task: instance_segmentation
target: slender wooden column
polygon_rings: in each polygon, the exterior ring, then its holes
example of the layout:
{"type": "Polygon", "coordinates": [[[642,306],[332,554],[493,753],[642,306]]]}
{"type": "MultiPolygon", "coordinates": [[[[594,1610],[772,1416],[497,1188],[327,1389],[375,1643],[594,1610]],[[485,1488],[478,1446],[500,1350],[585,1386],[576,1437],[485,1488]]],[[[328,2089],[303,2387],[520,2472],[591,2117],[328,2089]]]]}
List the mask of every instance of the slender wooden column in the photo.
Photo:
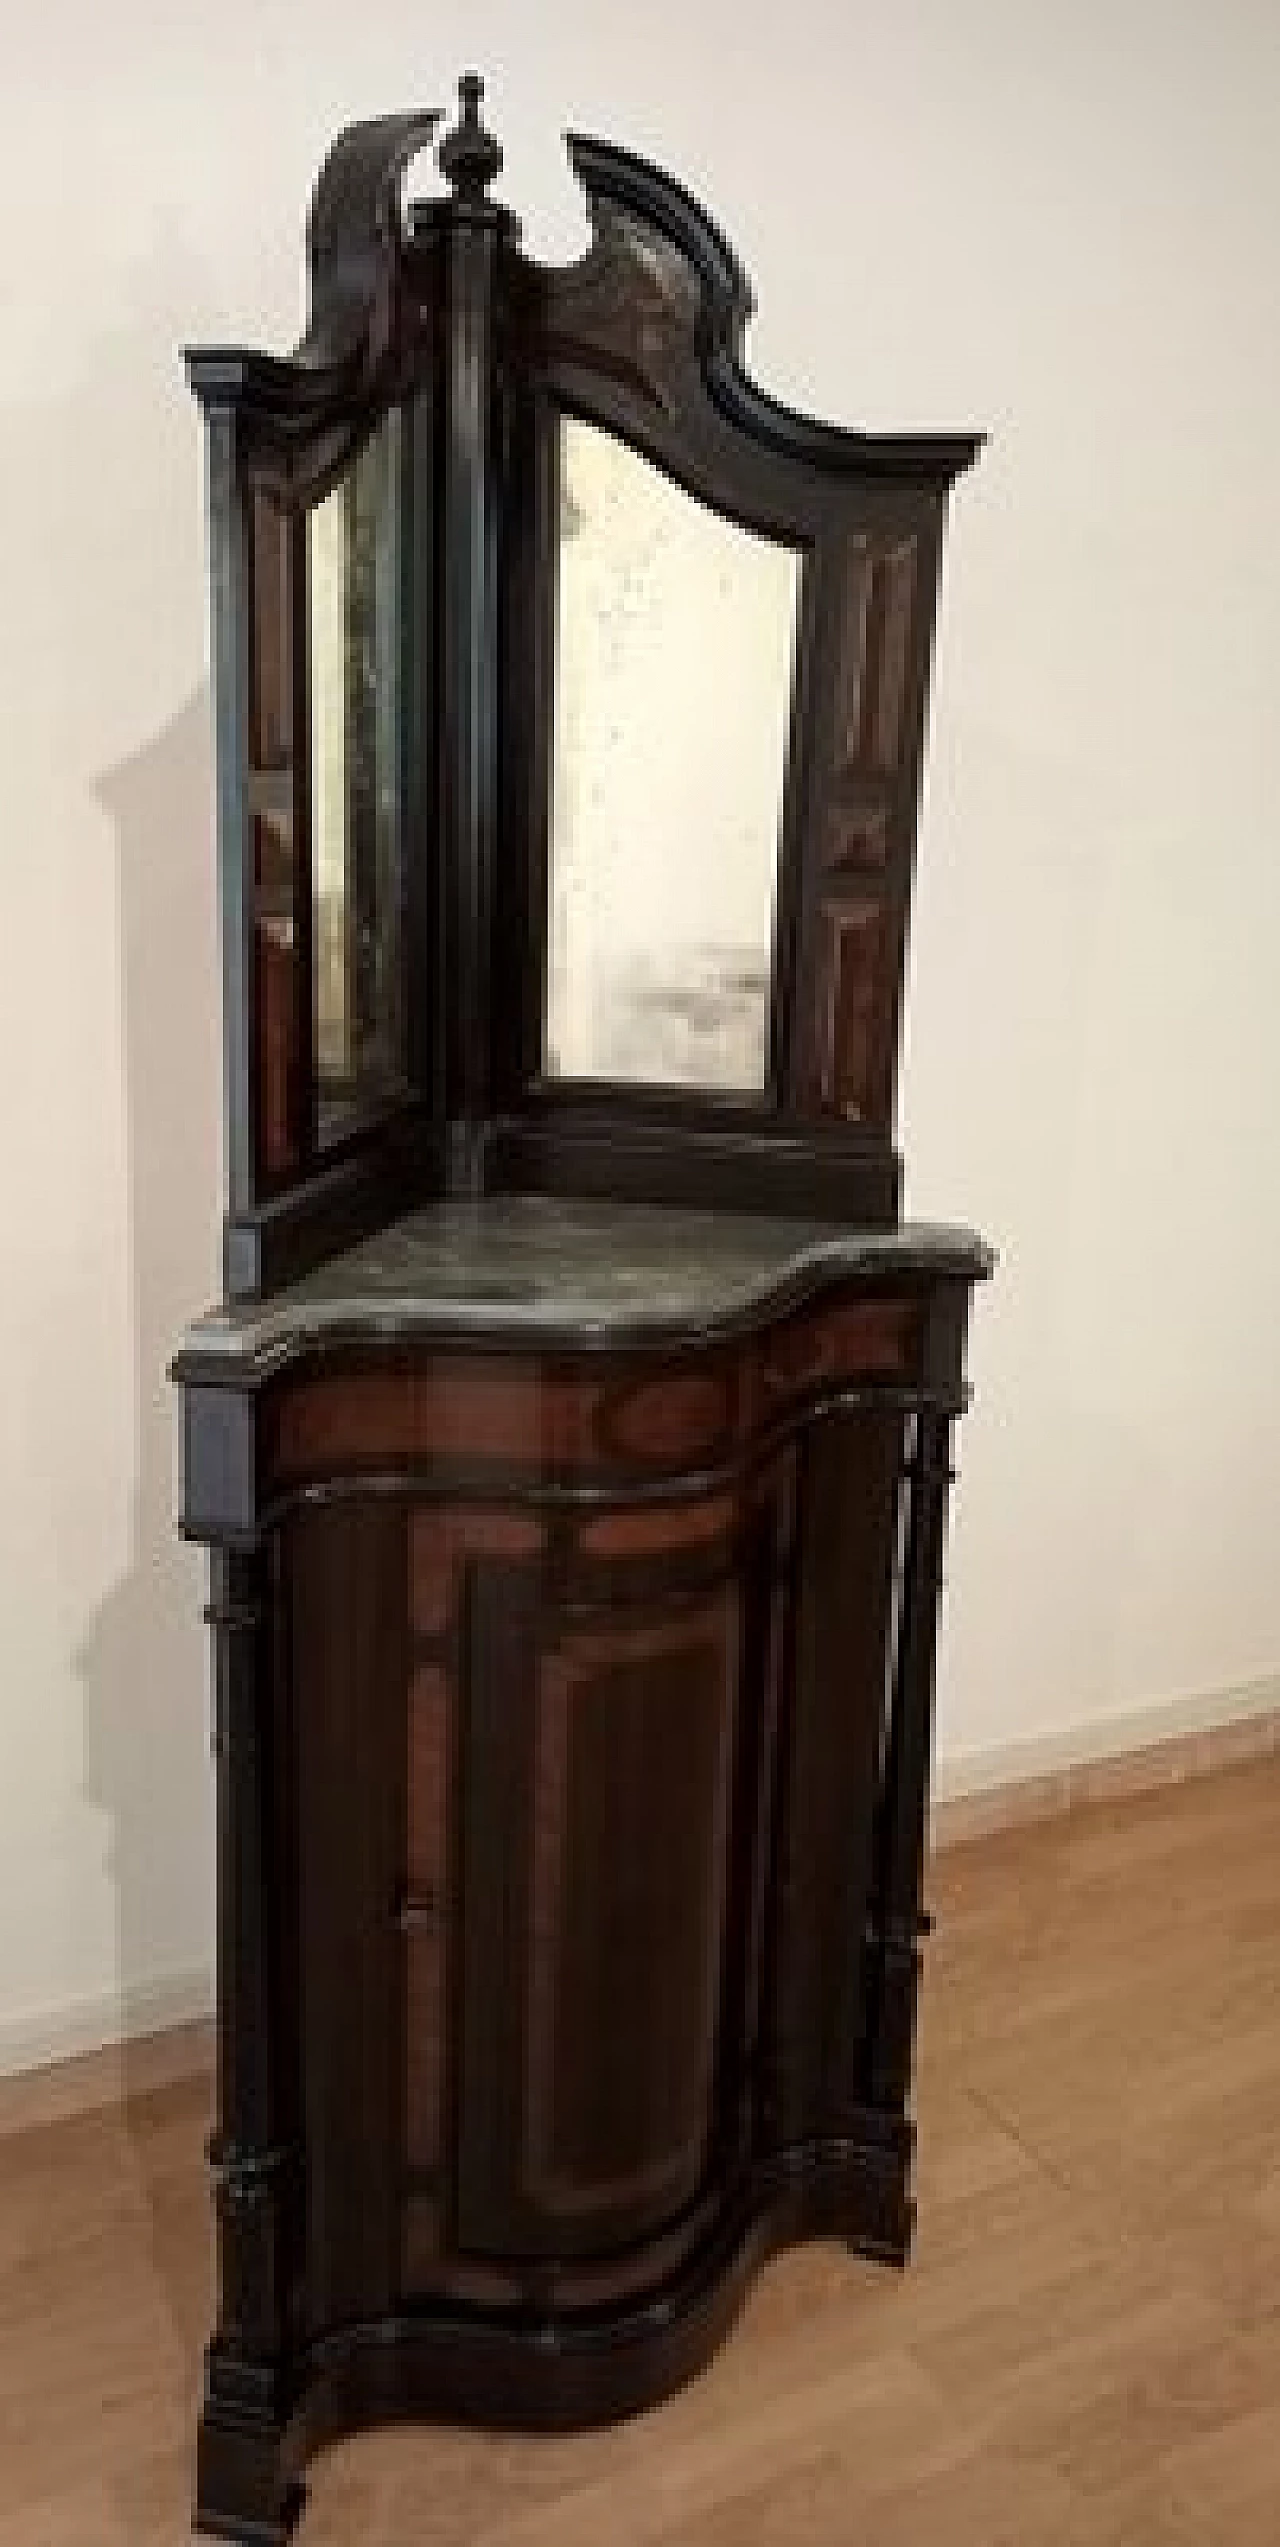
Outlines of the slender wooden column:
{"type": "Polygon", "coordinates": [[[910,1418],[903,1473],[906,1513],[890,1713],[876,1847],[876,1872],[866,1944],[867,2069],[865,2087],[870,2103],[904,2113],[909,2091],[922,1917],[922,1878],[929,1775],[936,1634],[949,1484],[950,1417],[923,1411],[910,1418]]]}
{"type": "Polygon", "coordinates": [[[483,84],[470,74],[460,83],[461,121],[440,148],[439,162],[453,192],[432,214],[443,239],[447,325],[442,450],[442,623],[449,636],[440,661],[439,824],[444,901],[439,938],[443,966],[439,989],[445,1025],[445,1113],[453,1128],[447,1174],[451,1190],[477,1190],[482,1180],[481,1134],[490,1106],[494,874],[498,812],[498,578],[499,478],[495,412],[495,312],[501,251],[519,235],[514,216],[488,199],[488,189],[501,168],[501,152],[478,118],[483,84]]]}
{"type": "Polygon", "coordinates": [[[793,1444],[785,1453],[768,1516],[758,1597],[763,1596],[764,1665],[757,1736],[758,1756],[745,1947],[738,2156],[745,2165],[760,2142],[772,2147],[778,2129],[781,2101],[776,2027],[768,2000],[776,1989],[776,1897],[780,1874],[780,1831],[786,1807],[784,1709],[793,1678],[797,1596],[797,1529],[799,1456],[793,1444]]]}
{"type": "Polygon", "coordinates": [[[208,2349],[197,2463],[197,2522],[206,2532],[252,2543],[286,2539],[301,2503],[284,2466],[282,2442],[290,2406],[289,2314],[301,2160],[285,2124],[293,2103],[282,2036],[280,1874],[277,1864],[276,1735],[272,1668],[273,1613],[267,1556],[213,1550],[207,1619],[213,1631],[213,1738],[217,1786],[218,1976],[218,2122],[208,2147],[217,2220],[219,2279],[218,2329],[208,2349]]]}

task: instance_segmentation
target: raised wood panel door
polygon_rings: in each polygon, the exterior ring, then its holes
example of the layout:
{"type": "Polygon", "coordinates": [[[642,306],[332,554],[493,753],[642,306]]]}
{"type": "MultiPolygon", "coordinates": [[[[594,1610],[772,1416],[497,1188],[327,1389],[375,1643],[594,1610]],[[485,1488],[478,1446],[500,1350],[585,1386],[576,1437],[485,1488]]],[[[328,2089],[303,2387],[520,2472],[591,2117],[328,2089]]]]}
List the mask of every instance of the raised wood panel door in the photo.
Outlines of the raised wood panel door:
{"type": "Polygon", "coordinates": [[[736,1747],[744,1700],[741,1584],[723,1573],[665,1612],[651,1601],[608,1617],[542,1605],[538,1570],[477,1569],[470,1602],[464,1872],[465,1967],[458,2235],[464,2249],[547,2258],[607,2254],[668,2222],[700,2191],[714,2134],[718,2041],[727,1961],[736,1747]]]}

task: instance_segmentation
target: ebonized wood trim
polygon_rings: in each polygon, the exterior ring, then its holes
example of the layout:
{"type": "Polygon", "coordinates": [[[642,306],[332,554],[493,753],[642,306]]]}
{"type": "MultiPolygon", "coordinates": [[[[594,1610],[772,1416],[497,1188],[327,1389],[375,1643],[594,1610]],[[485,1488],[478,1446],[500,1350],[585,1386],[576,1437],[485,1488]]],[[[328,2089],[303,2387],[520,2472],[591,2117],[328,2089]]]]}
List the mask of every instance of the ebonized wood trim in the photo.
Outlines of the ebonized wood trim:
{"type": "Polygon", "coordinates": [[[228,1302],[251,1302],[281,1290],[323,1261],[383,1227],[402,1208],[406,1185],[423,1200],[444,1190],[444,1144],[441,1132],[426,1116],[419,1102],[411,1098],[398,1101],[382,1121],[360,1127],[341,1147],[328,1151],[310,1172],[259,1205],[228,1211],[223,1228],[224,1286],[228,1302]]]}
{"type": "Polygon", "coordinates": [[[701,352],[711,393],[732,425],[778,455],[819,471],[945,486],[976,460],[986,437],[976,433],[877,436],[853,432],[815,421],[771,397],[747,376],[741,362],[742,344],[755,301],[745,270],[715,222],[689,191],[655,164],[614,144],[580,133],[566,136],[569,159],[594,211],[598,204],[612,204],[655,226],[679,249],[697,274],[703,291],[701,352]]]}
{"type": "Polygon", "coordinates": [[[719,1129],[713,1121],[660,1124],[602,1110],[596,1118],[554,1120],[534,1113],[500,1123],[494,1128],[490,1190],[565,1198],[612,1199],[785,1215],[790,1212],[830,1215],[832,1221],[883,1229],[895,1225],[900,1202],[901,1164],[892,1150],[827,1149],[782,1122],[771,1124],[760,1115],[751,1129],[719,1129]]]}

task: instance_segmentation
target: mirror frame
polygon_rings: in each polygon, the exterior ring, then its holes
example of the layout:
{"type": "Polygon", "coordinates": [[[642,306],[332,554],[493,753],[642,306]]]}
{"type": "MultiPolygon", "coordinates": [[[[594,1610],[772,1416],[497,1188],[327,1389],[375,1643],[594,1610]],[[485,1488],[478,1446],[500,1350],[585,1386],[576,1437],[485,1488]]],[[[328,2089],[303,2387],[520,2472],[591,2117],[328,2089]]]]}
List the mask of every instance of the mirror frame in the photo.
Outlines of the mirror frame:
{"type": "MultiPolygon", "coordinates": [[[[308,332],[289,358],[217,346],[186,358],[208,424],[228,1175],[225,1276],[231,1297],[259,1294],[430,1193],[517,1188],[808,1208],[891,1221],[900,1185],[893,1131],[896,1055],[936,584],[948,488],[981,447],[979,435],[865,435],[814,422],[766,396],[742,362],[752,296],[743,270],[711,219],[672,177],[611,144],[571,135],[568,156],[587,197],[591,244],[573,265],[547,268],[521,253],[517,222],[489,193],[502,156],[478,122],[476,86],[442,160],[449,191],[403,210],[402,178],[440,119],[420,109],[349,128],[320,171],[309,222],[308,332]],[[783,797],[767,1089],[758,1097],[648,1084],[550,1081],[541,1075],[555,629],[555,440],[562,411],[617,436],[717,513],[804,550],[788,763],[783,797]],[[256,980],[254,727],[260,712],[261,523],[275,510],[286,557],[298,554],[287,527],[332,486],[392,403],[413,400],[414,531],[406,574],[406,773],[408,1091],[334,1150],[319,1153],[306,1121],[273,1158],[264,1146],[265,1050],[256,980]]],[[[270,774],[297,856],[309,822],[297,663],[305,592],[293,570],[277,595],[293,670],[293,759],[270,774]]],[[[290,1087],[313,1088],[314,1054],[297,1050],[290,1087]]]]}

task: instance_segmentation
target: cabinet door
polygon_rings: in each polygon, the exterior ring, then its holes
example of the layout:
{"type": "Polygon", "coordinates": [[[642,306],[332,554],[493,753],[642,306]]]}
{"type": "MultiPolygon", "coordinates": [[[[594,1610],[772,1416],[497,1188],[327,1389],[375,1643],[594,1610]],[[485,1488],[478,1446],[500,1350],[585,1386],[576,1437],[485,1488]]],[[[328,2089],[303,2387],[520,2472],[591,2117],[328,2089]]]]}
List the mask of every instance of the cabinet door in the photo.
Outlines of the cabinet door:
{"type": "Polygon", "coordinates": [[[715,2095],[731,1889],[733,1795],[743,1670],[740,1582],[725,1573],[672,1605],[592,1614],[550,1599],[539,1570],[477,1568],[468,1609],[468,1723],[464,1852],[464,1990],[458,2228],[464,2249],[537,2257],[601,2255],[645,2236],[688,2204],[704,2180],[716,2124],[715,2095]]]}

